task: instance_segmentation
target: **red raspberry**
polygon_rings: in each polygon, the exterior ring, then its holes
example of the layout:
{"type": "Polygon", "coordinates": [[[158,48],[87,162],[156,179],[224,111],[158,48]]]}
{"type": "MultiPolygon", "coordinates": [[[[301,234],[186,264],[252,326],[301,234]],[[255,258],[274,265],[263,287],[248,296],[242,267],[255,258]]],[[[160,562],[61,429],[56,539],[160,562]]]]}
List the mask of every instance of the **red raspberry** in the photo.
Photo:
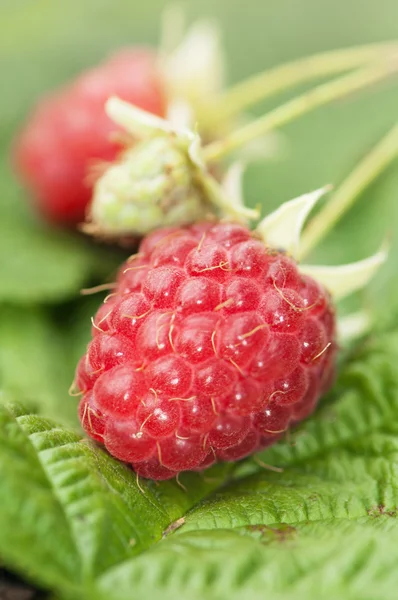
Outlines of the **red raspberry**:
{"type": "Polygon", "coordinates": [[[86,207],[91,198],[91,189],[87,177],[89,167],[103,161],[113,161],[122,147],[111,135],[117,128],[105,114],[104,103],[111,95],[115,95],[157,115],[164,116],[166,107],[164,86],[156,64],[156,56],[150,50],[139,48],[129,48],[118,52],[98,66],[85,72],[67,86],[42,99],[36,107],[16,142],[14,156],[16,169],[27,188],[32,194],[40,212],[49,220],[57,224],[72,226],[84,220],[86,207]]]}
{"type": "Polygon", "coordinates": [[[121,267],[115,293],[95,317],[95,336],[77,369],[76,384],[84,395],[80,410],[82,426],[91,437],[104,443],[110,454],[131,464],[139,475],[155,479],[167,479],[184,470],[202,470],[217,460],[232,461],[240,459],[273,443],[293,424],[309,415],[332,382],[336,352],[334,311],[329,294],[309,276],[302,276],[294,260],[265,246],[246,228],[236,225],[206,223],[181,229],[157,231],[143,240],[139,253],[121,267]]]}

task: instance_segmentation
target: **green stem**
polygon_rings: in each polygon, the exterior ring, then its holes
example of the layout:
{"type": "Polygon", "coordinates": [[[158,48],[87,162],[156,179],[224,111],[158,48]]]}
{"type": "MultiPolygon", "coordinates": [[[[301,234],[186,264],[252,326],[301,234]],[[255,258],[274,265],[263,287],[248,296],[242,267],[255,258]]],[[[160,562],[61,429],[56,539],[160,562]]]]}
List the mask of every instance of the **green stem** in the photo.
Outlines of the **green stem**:
{"type": "Polygon", "coordinates": [[[267,114],[232,133],[225,139],[213,142],[204,148],[204,159],[209,162],[220,159],[229,153],[276,128],[292,121],[298,117],[307,113],[316,108],[348,95],[353,92],[377,82],[397,71],[398,67],[397,61],[388,60],[329,82],[318,86],[278,107],[267,114]]]}
{"type": "Polygon", "coordinates": [[[321,77],[326,77],[356,68],[381,58],[386,55],[391,53],[398,48],[398,42],[386,42],[377,44],[371,44],[350,48],[340,49],[316,54],[277,66],[259,74],[255,75],[228,89],[223,93],[208,107],[209,121],[216,122],[220,119],[226,120],[242,112],[252,105],[273,95],[300,84],[321,77]]]}
{"type": "Polygon", "coordinates": [[[302,236],[300,244],[300,259],[306,256],[328,233],[343,214],[347,212],[367,186],[381,174],[398,155],[398,122],[388,133],[366,156],[355,168],[336,191],[320,212],[310,221],[302,236]]]}

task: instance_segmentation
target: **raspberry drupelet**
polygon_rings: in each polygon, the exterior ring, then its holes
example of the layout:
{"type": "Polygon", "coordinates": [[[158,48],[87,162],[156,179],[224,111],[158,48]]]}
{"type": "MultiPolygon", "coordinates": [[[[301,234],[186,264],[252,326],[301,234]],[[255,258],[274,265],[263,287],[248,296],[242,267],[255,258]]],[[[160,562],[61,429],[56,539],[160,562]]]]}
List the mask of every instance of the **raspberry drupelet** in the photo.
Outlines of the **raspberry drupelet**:
{"type": "Polygon", "coordinates": [[[330,387],[333,380],[336,352],[334,308],[329,293],[310,276],[301,274],[295,260],[284,253],[266,246],[257,234],[238,224],[206,222],[183,228],[170,228],[157,231],[144,239],[137,254],[121,267],[114,292],[100,308],[93,322],[93,338],[77,368],[75,384],[83,395],[79,409],[82,425],[89,436],[102,443],[113,456],[132,465],[139,476],[154,479],[169,479],[186,470],[202,470],[216,461],[235,461],[272,444],[291,426],[310,415],[322,394],[330,387]]]}

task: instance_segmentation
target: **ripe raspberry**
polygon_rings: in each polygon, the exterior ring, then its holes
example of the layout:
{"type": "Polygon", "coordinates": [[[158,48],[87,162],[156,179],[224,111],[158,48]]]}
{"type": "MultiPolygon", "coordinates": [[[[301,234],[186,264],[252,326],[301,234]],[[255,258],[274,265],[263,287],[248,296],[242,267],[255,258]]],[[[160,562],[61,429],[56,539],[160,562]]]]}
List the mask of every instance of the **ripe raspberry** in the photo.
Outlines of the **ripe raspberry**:
{"type": "Polygon", "coordinates": [[[114,295],[99,310],[94,322],[94,337],[77,369],[76,384],[84,395],[80,407],[81,425],[92,438],[102,441],[112,455],[131,464],[139,475],[155,479],[167,479],[184,470],[202,470],[216,460],[235,461],[276,442],[287,428],[310,414],[332,381],[336,351],[334,311],[329,294],[309,276],[301,275],[295,261],[284,254],[267,247],[245,227],[233,224],[204,223],[185,228],[170,228],[155,232],[142,242],[139,253],[121,267],[114,295]]]}
{"type": "Polygon", "coordinates": [[[165,91],[163,82],[157,68],[155,55],[147,49],[128,48],[118,52],[95,68],[88,70],[67,86],[40,101],[16,142],[14,158],[17,171],[31,193],[41,213],[52,222],[67,225],[74,225],[84,220],[85,211],[92,192],[87,177],[88,169],[100,161],[113,161],[121,147],[111,135],[117,128],[104,112],[104,103],[112,95],[116,95],[152,113],[162,116],[166,113],[165,91]]]}

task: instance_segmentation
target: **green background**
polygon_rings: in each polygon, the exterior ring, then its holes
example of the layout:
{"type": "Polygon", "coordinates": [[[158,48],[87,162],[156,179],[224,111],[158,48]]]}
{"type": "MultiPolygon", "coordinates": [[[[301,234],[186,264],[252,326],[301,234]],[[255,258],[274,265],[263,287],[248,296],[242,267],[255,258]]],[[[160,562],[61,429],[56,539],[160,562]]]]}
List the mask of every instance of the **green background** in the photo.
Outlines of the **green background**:
{"type": "MultiPolygon", "coordinates": [[[[389,262],[371,285],[353,304],[371,307],[376,315],[374,344],[346,366],[339,385],[324,406],[293,438],[296,445],[284,441],[264,455],[267,462],[284,466],[284,474],[274,474],[247,463],[221,493],[213,491],[227,482],[227,471],[221,468],[207,481],[196,475],[183,476],[187,494],[172,483],[146,486],[142,497],[130,472],[68,430],[54,427],[48,420],[28,414],[30,409],[75,427],[76,401],[67,394],[76,362],[89,338],[90,320],[100,298],[79,299],[79,289],[109,277],[123,255],[114,249],[101,248],[77,235],[50,229],[31,212],[9,168],[10,144],[34,100],[122,45],[134,43],[157,44],[163,2],[151,0],[145,2],[88,0],[0,0],[0,382],[2,399],[23,402],[29,409],[0,410],[0,562],[65,598],[136,599],[150,590],[154,598],[263,598],[336,598],[396,598],[398,531],[395,522],[398,495],[396,490],[398,393],[396,367],[398,355],[398,304],[396,268],[398,257],[398,161],[366,193],[312,257],[314,261],[340,264],[372,253],[388,234],[392,242],[389,262]],[[186,523],[177,533],[156,545],[171,522],[185,515],[186,523]]],[[[332,2],[317,0],[202,0],[183,3],[190,22],[200,16],[216,17],[223,31],[230,83],[281,62],[323,50],[398,37],[398,6],[396,0],[339,0],[332,2]]],[[[337,185],[398,118],[398,78],[314,112],[282,130],[283,155],[250,167],[246,180],[247,202],[263,206],[263,213],[285,200],[329,182],[337,185]]],[[[253,110],[257,114],[287,98],[287,94],[253,110]]]]}

